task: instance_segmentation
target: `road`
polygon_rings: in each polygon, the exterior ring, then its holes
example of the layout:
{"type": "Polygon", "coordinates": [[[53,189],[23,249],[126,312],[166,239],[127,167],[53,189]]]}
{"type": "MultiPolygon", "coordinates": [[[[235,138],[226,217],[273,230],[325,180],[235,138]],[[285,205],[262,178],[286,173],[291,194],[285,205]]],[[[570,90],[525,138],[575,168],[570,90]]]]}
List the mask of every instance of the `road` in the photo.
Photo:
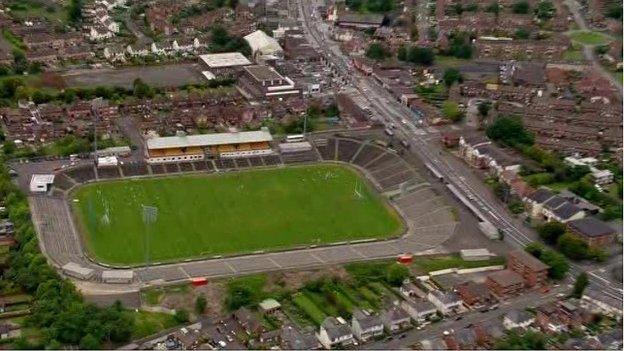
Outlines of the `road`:
{"type": "MultiPolygon", "coordinates": [[[[461,195],[479,212],[480,219],[489,221],[504,233],[504,240],[513,247],[522,249],[528,244],[537,240],[537,234],[531,229],[524,226],[511,216],[501,202],[491,198],[491,192],[483,182],[464,164],[442,150],[436,134],[431,132],[415,115],[411,110],[399,103],[370,77],[358,75],[350,68],[349,61],[329,38],[325,24],[319,24],[320,20],[311,20],[317,17],[314,13],[315,0],[299,0],[299,6],[303,27],[307,37],[314,46],[322,50],[334,72],[359,91],[367,99],[386,125],[395,125],[397,137],[409,142],[413,151],[418,155],[423,162],[431,164],[444,178],[448,184],[454,186],[461,195]]],[[[622,293],[621,284],[609,281],[593,272],[589,272],[591,284],[608,295],[622,301],[622,293]]],[[[569,278],[570,280],[584,270],[581,266],[572,263],[569,278]]]]}
{"type": "Polygon", "coordinates": [[[380,341],[364,345],[363,348],[380,350],[383,349],[409,349],[411,345],[420,342],[425,339],[430,339],[441,336],[445,330],[458,330],[479,323],[499,318],[512,309],[519,309],[523,310],[529,306],[537,306],[537,300],[541,304],[557,300],[557,294],[562,292],[565,289],[561,287],[546,294],[541,294],[537,292],[532,292],[516,298],[511,301],[502,302],[498,309],[482,313],[477,311],[473,311],[463,314],[461,320],[456,321],[453,317],[438,323],[426,326],[421,330],[414,329],[407,332],[405,337],[399,339],[396,335],[392,340],[386,341],[380,341]]]}

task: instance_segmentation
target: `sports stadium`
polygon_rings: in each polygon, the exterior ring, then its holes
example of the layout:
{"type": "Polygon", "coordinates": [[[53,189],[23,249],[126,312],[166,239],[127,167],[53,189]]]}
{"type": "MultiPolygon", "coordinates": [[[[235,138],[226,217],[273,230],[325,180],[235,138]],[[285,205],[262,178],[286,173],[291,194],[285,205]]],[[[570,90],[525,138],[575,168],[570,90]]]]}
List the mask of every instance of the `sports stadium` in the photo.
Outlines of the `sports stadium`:
{"type": "Polygon", "coordinates": [[[112,283],[138,283],[169,282],[198,277],[214,277],[274,270],[303,268],[354,261],[378,259],[435,249],[453,234],[457,226],[456,215],[443,198],[397,151],[387,146],[382,132],[347,134],[314,134],[304,143],[281,144],[268,138],[263,133],[193,138],[194,148],[189,148],[174,139],[149,142],[143,159],[130,161],[107,167],[97,167],[87,164],[56,172],[51,191],[30,197],[34,220],[45,255],[65,274],[81,280],[112,283]],[[154,162],[149,158],[162,156],[177,158],[170,162],[154,162]],[[203,150],[200,156],[180,160],[187,152],[198,156],[198,149],[203,150]],[[159,148],[158,152],[151,152],[151,146],[159,148]],[[163,150],[166,145],[177,151],[163,150]],[[219,142],[231,145],[224,148],[219,142]]]}

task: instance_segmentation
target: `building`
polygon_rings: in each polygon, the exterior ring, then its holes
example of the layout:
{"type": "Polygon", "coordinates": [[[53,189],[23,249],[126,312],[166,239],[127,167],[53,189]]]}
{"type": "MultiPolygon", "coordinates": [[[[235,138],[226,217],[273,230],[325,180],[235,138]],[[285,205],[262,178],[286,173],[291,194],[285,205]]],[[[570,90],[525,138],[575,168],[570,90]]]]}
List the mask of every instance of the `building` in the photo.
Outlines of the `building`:
{"type": "Polygon", "coordinates": [[[517,328],[521,328],[525,329],[532,325],[535,321],[535,317],[527,311],[513,309],[504,315],[503,320],[503,325],[506,330],[516,329],[517,328]]]}
{"type": "Polygon", "coordinates": [[[585,212],[579,207],[566,200],[566,199],[557,195],[555,195],[543,204],[543,208],[541,213],[546,221],[556,221],[564,223],[571,220],[580,219],[585,217],[585,212]]]}
{"type": "Polygon", "coordinates": [[[273,314],[280,310],[281,306],[279,302],[274,299],[266,299],[259,303],[259,307],[262,313],[265,314],[273,314]]]}
{"type": "Polygon", "coordinates": [[[528,253],[522,250],[515,250],[508,253],[507,268],[521,275],[525,282],[525,286],[532,287],[544,284],[547,279],[549,267],[528,253]]]}
{"type": "Polygon", "coordinates": [[[372,338],[382,335],[384,330],[384,326],[380,317],[376,315],[372,315],[364,311],[358,309],[352,312],[352,317],[351,327],[354,335],[358,340],[365,342],[372,338]]]}
{"type": "Polygon", "coordinates": [[[478,306],[482,306],[487,304],[493,299],[488,288],[487,284],[483,283],[479,283],[472,281],[461,283],[455,286],[455,289],[461,298],[464,302],[466,304],[472,307],[478,306]]]}
{"type": "Polygon", "coordinates": [[[376,14],[372,13],[364,14],[352,12],[342,12],[338,13],[336,8],[335,10],[335,24],[339,27],[345,28],[362,29],[370,29],[368,28],[376,29],[382,26],[385,17],[383,14],[376,14]]]}
{"type": "Polygon", "coordinates": [[[203,160],[206,154],[213,156],[229,158],[273,154],[269,143],[273,140],[271,135],[265,128],[257,131],[223,133],[192,135],[181,135],[169,137],[160,137],[147,140],[146,157],[148,163],[166,163],[199,160],[203,160]]]}
{"type": "Polygon", "coordinates": [[[236,310],[233,314],[233,318],[247,334],[257,336],[261,334],[266,331],[259,319],[259,318],[247,308],[243,307],[236,310]]]}
{"type": "Polygon", "coordinates": [[[245,66],[236,86],[241,94],[250,99],[256,99],[279,98],[293,96],[299,96],[301,93],[301,89],[297,87],[294,81],[287,77],[283,76],[272,67],[261,65],[255,65],[253,66],[245,66]]]}
{"type": "Polygon", "coordinates": [[[434,316],[438,313],[435,305],[428,300],[420,299],[415,300],[411,299],[406,299],[401,302],[401,306],[410,316],[416,323],[421,323],[434,316]]]}
{"type": "Polygon", "coordinates": [[[491,293],[500,298],[504,299],[508,297],[516,295],[524,289],[524,281],[521,275],[511,270],[503,270],[495,272],[488,275],[486,279],[486,284],[491,293]]]}
{"type": "Polygon", "coordinates": [[[426,298],[426,293],[412,282],[406,280],[401,286],[399,290],[402,295],[409,298],[426,298]]]}
{"type": "Polygon", "coordinates": [[[464,249],[460,250],[460,255],[462,259],[462,260],[469,261],[481,261],[490,259],[491,256],[494,256],[488,249],[484,248],[480,248],[478,249],[464,249]]]}
{"type": "Polygon", "coordinates": [[[487,170],[492,174],[496,176],[500,175],[504,170],[519,169],[519,159],[516,157],[512,157],[503,151],[491,142],[481,137],[471,138],[461,136],[459,140],[459,156],[463,159],[470,165],[475,168],[487,170]]]}
{"type": "Polygon", "coordinates": [[[607,185],[613,183],[614,177],[613,173],[609,170],[599,170],[595,168],[591,170],[591,178],[594,183],[601,186],[607,185]]]}
{"type": "Polygon", "coordinates": [[[459,295],[453,292],[445,292],[438,290],[433,290],[427,295],[427,299],[435,305],[438,311],[445,315],[459,312],[463,303],[459,295]]]}
{"type": "Polygon", "coordinates": [[[257,59],[260,58],[283,58],[284,54],[283,50],[276,39],[268,35],[260,29],[254,32],[245,36],[244,39],[248,43],[251,49],[253,57],[257,59]]]}
{"type": "Polygon", "coordinates": [[[318,340],[316,336],[313,332],[308,332],[302,331],[295,327],[291,325],[283,325],[281,331],[281,345],[282,349],[287,350],[313,350],[320,349],[321,345],[318,340]]]}
{"type": "Polygon", "coordinates": [[[342,318],[328,317],[322,322],[317,336],[319,341],[326,349],[330,349],[335,346],[345,347],[354,343],[354,338],[351,329],[342,318]]]}
{"type": "Polygon", "coordinates": [[[217,76],[222,75],[235,75],[241,72],[243,67],[253,64],[244,55],[238,52],[231,52],[227,53],[205,54],[199,56],[201,66],[217,76]]]}
{"type": "Polygon", "coordinates": [[[384,326],[388,332],[392,333],[396,333],[405,330],[411,326],[410,321],[410,315],[404,310],[398,306],[392,306],[392,307],[384,311],[382,315],[382,319],[384,326]]]}
{"type": "Polygon", "coordinates": [[[591,247],[603,247],[612,244],[616,234],[614,229],[605,223],[592,217],[587,217],[580,219],[570,221],[566,223],[569,233],[577,237],[587,243],[591,247]]]}

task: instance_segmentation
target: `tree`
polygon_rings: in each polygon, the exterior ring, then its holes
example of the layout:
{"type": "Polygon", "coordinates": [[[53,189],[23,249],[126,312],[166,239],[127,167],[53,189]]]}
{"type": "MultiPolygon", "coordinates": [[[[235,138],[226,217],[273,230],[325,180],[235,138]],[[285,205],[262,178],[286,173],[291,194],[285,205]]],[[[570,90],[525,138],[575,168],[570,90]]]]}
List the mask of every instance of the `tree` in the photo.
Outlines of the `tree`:
{"type": "Polygon", "coordinates": [[[486,129],[486,135],[491,139],[513,147],[520,147],[526,145],[531,146],[534,142],[534,138],[532,134],[525,129],[521,119],[517,117],[499,117],[486,129]]]}
{"type": "Polygon", "coordinates": [[[529,13],[530,7],[529,2],[525,0],[521,0],[516,2],[512,5],[512,9],[513,13],[520,14],[525,14],[529,13]]]}
{"type": "Polygon", "coordinates": [[[136,78],[133,83],[133,94],[135,97],[142,98],[152,98],[155,94],[153,89],[147,84],[143,82],[141,78],[136,78]]]}
{"type": "Polygon", "coordinates": [[[501,7],[498,3],[497,1],[493,1],[491,4],[486,7],[485,11],[489,13],[493,13],[496,15],[498,15],[500,13],[501,7]]]}
{"type": "Polygon", "coordinates": [[[430,65],[433,63],[435,55],[430,48],[420,47],[416,47],[412,46],[407,52],[406,60],[413,63],[425,65],[430,65]]]}
{"type": "Polygon", "coordinates": [[[514,36],[517,39],[529,39],[530,35],[530,32],[525,28],[519,28],[515,31],[514,36]]]}
{"type": "Polygon", "coordinates": [[[481,101],[477,106],[478,111],[479,115],[483,118],[487,117],[488,114],[491,107],[491,105],[489,101],[481,101]]]}
{"type": "Polygon", "coordinates": [[[554,17],[555,12],[555,8],[553,4],[550,0],[541,0],[538,4],[536,9],[535,10],[535,14],[538,19],[543,20],[548,20],[554,17]]]}
{"type": "Polygon", "coordinates": [[[458,69],[452,68],[448,68],[444,71],[443,76],[443,80],[445,84],[447,87],[451,87],[455,82],[461,82],[463,79],[458,69]]]}
{"type": "Polygon", "coordinates": [[[552,250],[547,249],[542,252],[540,256],[540,260],[544,263],[549,266],[549,276],[551,279],[560,280],[564,278],[569,269],[569,264],[567,260],[564,256],[559,253],[552,250]]]}
{"type": "Polygon", "coordinates": [[[99,341],[93,335],[89,334],[86,335],[80,339],[80,344],[79,342],[80,349],[85,350],[93,350],[100,349],[101,346],[99,341]]]}
{"type": "Polygon", "coordinates": [[[403,265],[398,263],[394,263],[387,267],[386,276],[386,280],[390,285],[395,286],[400,286],[405,279],[409,277],[409,269],[403,265]]]}
{"type": "Polygon", "coordinates": [[[457,103],[449,100],[447,100],[443,102],[442,107],[442,111],[445,117],[454,122],[456,122],[460,121],[462,117],[462,113],[459,109],[459,107],[457,103]]]}
{"type": "Polygon", "coordinates": [[[566,231],[566,227],[564,224],[557,221],[551,221],[538,226],[537,231],[541,238],[547,243],[551,245],[556,244],[558,240],[566,231]]]}
{"type": "Polygon", "coordinates": [[[377,42],[373,42],[375,43],[371,43],[366,51],[366,56],[369,58],[376,60],[382,60],[389,56],[386,50],[382,44],[377,42]]]}
{"type": "Polygon", "coordinates": [[[195,303],[195,310],[197,314],[203,314],[204,311],[207,305],[207,301],[203,293],[202,295],[197,296],[195,303]]]}
{"type": "Polygon", "coordinates": [[[450,41],[450,45],[449,49],[447,53],[455,57],[464,59],[468,59],[472,57],[472,44],[470,33],[464,32],[454,32],[449,37],[450,41]]]}
{"type": "Polygon", "coordinates": [[[522,334],[518,330],[513,330],[495,343],[495,349],[504,350],[542,350],[546,349],[546,339],[545,335],[539,332],[530,330],[522,334]]]}
{"type": "Polygon", "coordinates": [[[582,296],[584,291],[589,284],[588,276],[586,272],[581,272],[577,277],[575,282],[573,288],[572,296],[580,299],[582,296]]]}
{"type": "Polygon", "coordinates": [[[184,309],[179,309],[178,311],[177,309],[174,315],[174,319],[177,320],[175,321],[181,324],[189,321],[189,316],[188,311],[187,311],[184,309]]]}
{"type": "Polygon", "coordinates": [[[407,57],[408,49],[405,45],[401,45],[397,50],[397,59],[401,61],[407,61],[407,57]]]}
{"type": "Polygon", "coordinates": [[[83,0],[70,0],[70,2],[68,10],[68,18],[71,23],[75,24],[81,21],[82,20],[82,16],[83,0]]]}
{"type": "Polygon", "coordinates": [[[574,260],[581,260],[587,258],[588,254],[588,245],[582,240],[570,234],[564,234],[558,239],[557,244],[558,249],[567,257],[574,260]]]}
{"type": "Polygon", "coordinates": [[[606,9],[606,16],[610,18],[617,19],[622,19],[622,4],[620,3],[616,3],[611,5],[606,9]]]}

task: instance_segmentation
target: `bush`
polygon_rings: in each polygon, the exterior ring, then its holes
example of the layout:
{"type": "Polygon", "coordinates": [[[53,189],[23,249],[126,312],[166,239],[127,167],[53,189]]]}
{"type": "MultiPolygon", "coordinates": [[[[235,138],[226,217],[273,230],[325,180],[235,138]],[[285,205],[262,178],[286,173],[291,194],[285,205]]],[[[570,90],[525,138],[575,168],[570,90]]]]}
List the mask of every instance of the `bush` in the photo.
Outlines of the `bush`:
{"type": "Polygon", "coordinates": [[[397,52],[397,58],[402,61],[410,62],[415,64],[430,65],[434,62],[435,55],[431,49],[429,48],[413,46],[407,47],[402,45],[397,52]]]}
{"type": "Polygon", "coordinates": [[[447,87],[451,87],[455,82],[462,82],[463,78],[458,70],[454,68],[447,68],[444,72],[443,76],[443,80],[445,84],[447,87]]]}
{"type": "Polygon", "coordinates": [[[387,50],[381,43],[375,42],[370,44],[366,51],[366,56],[371,59],[378,60],[382,60],[392,55],[387,51],[387,50]]]}
{"type": "Polygon", "coordinates": [[[558,238],[557,244],[557,248],[567,257],[574,260],[580,260],[588,258],[588,245],[582,240],[572,235],[567,233],[558,238]]]}
{"type": "Polygon", "coordinates": [[[458,103],[448,100],[442,104],[442,111],[445,117],[450,120],[454,122],[457,122],[461,120],[463,116],[462,112],[459,109],[458,103]]]}
{"type": "Polygon", "coordinates": [[[548,20],[555,16],[554,15],[556,10],[553,4],[550,0],[541,0],[538,4],[536,9],[535,10],[536,17],[537,17],[541,20],[548,20]]]}
{"type": "Polygon", "coordinates": [[[525,0],[521,0],[519,1],[514,3],[512,7],[512,9],[513,13],[520,14],[525,14],[529,13],[530,7],[529,2],[525,0]]]}
{"type": "Polygon", "coordinates": [[[566,226],[562,223],[555,221],[551,221],[553,222],[548,222],[537,227],[537,231],[541,238],[548,244],[553,245],[557,243],[559,238],[566,233],[566,226]]]}
{"type": "Polygon", "coordinates": [[[205,310],[207,305],[207,301],[204,295],[202,294],[196,298],[195,305],[195,310],[197,314],[203,314],[203,313],[205,310]]]}
{"type": "Polygon", "coordinates": [[[188,311],[187,311],[184,309],[180,309],[175,311],[174,317],[175,321],[180,324],[187,323],[189,320],[189,316],[188,311]]]}
{"type": "Polygon", "coordinates": [[[486,129],[486,135],[491,139],[513,147],[521,147],[527,145],[531,146],[534,142],[534,138],[533,134],[526,130],[524,127],[521,119],[517,117],[499,117],[486,129]]]}

